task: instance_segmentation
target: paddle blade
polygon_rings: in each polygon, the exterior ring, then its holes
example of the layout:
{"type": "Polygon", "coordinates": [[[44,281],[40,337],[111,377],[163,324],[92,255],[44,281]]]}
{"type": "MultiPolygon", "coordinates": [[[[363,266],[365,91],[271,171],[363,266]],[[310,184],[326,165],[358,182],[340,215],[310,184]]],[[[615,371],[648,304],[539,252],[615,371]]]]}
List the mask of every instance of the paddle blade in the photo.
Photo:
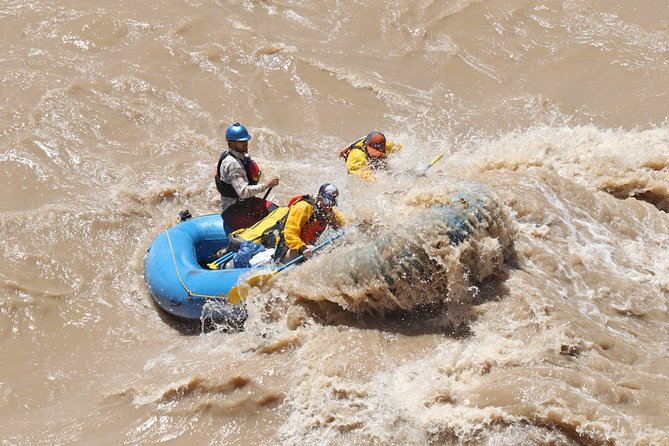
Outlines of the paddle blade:
{"type": "Polygon", "coordinates": [[[239,288],[239,286],[234,286],[236,287],[231,288],[228,294],[228,299],[231,304],[236,305],[241,301],[242,297],[239,288]]]}
{"type": "Polygon", "coordinates": [[[234,305],[238,304],[241,300],[246,298],[251,287],[257,287],[261,285],[268,280],[278,272],[277,270],[273,270],[273,271],[261,274],[256,275],[250,278],[244,282],[230,289],[228,295],[228,299],[230,303],[234,305]]]}
{"type": "Polygon", "coordinates": [[[273,270],[273,271],[261,274],[259,274],[250,278],[246,281],[246,284],[250,287],[257,287],[261,285],[272,277],[277,273],[277,270],[273,270]]]}

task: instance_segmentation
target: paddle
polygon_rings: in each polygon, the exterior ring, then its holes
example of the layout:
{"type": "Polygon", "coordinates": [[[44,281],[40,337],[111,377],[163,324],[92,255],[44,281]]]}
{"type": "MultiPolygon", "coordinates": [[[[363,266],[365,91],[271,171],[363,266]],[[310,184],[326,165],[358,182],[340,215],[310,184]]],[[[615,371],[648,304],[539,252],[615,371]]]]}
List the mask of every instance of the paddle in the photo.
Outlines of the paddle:
{"type": "MultiPolygon", "coordinates": [[[[305,260],[304,255],[301,255],[291,261],[274,270],[256,275],[250,278],[245,282],[248,287],[255,286],[268,280],[275,275],[285,269],[301,261],[305,260]]],[[[239,290],[239,285],[238,285],[230,289],[228,296],[229,302],[234,305],[238,304],[240,300],[245,298],[247,293],[246,290],[242,296],[242,291],[239,290]]],[[[341,232],[313,248],[311,252],[315,252],[323,248],[336,240],[342,236],[345,232],[341,232]]],[[[242,288],[247,290],[247,287],[242,288]]]]}
{"type": "Polygon", "coordinates": [[[444,155],[444,153],[441,153],[431,161],[431,162],[425,169],[425,171],[429,170],[432,166],[438,162],[444,155]]]}
{"type": "Polygon", "coordinates": [[[274,187],[269,187],[271,188],[268,188],[264,196],[263,195],[263,200],[265,200],[266,201],[270,193],[273,188],[274,187]]]}
{"type": "Polygon", "coordinates": [[[228,252],[214,261],[207,264],[208,268],[214,270],[215,270],[219,269],[220,265],[230,260],[234,257],[235,253],[236,252],[228,252]]]}

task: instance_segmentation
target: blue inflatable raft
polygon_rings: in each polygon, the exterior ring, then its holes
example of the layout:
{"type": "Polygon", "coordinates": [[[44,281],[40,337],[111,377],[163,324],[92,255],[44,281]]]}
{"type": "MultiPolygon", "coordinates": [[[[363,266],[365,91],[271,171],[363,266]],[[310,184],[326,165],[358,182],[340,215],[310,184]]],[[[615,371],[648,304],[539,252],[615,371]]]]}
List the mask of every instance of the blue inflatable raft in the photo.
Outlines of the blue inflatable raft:
{"type": "Polygon", "coordinates": [[[207,262],[216,251],[228,245],[228,240],[224,231],[222,218],[218,214],[193,218],[182,222],[164,231],[152,242],[145,258],[145,279],[153,299],[163,310],[177,317],[193,320],[209,318],[218,323],[223,323],[240,329],[247,317],[246,309],[241,305],[231,305],[227,298],[229,290],[236,285],[240,276],[250,270],[246,268],[212,270],[207,267],[207,262]]]}

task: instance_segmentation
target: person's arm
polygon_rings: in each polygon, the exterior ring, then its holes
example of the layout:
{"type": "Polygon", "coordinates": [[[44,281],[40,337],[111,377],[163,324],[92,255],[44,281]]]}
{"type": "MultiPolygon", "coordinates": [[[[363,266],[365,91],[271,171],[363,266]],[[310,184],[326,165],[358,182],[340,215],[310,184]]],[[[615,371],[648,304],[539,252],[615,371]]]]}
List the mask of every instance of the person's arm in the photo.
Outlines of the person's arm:
{"type": "Polygon", "coordinates": [[[400,143],[395,143],[387,140],[386,145],[386,152],[389,156],[389,154],[394,154],[398,153],[402,150],[404,146],[400,143]]]}
{"type": "Polygon", "coordinates": [[[267,184],[250,185],[246,176],[246,173],[244,169],[233,157],[230,157],[221,164],[221,179],[226,182],[232,185],[235,191],[239,196],[240,199],[246,199],[254,196],[262,192],[268,188],[267,184]],[[225,163],[229,158],[230,162],[225,163]]]}
{"type": "Polygon", "coordinates": [[[333,208],[332,213],[332,217],[330,223],[330,224],[334,230],[337,230],[347,225],[346,217],[339,211],[335,208],[333,208]]]}
{"type": "Polygon", "coordinates": [[[302,228],[313,214],[313,208],[307,201],[301,201],[291,206],[284,228],[284,237],[286,245],[289,249],[300,251],[301,247],[306,247],[306,243],[300,238],[300,235],[302,228]]]}

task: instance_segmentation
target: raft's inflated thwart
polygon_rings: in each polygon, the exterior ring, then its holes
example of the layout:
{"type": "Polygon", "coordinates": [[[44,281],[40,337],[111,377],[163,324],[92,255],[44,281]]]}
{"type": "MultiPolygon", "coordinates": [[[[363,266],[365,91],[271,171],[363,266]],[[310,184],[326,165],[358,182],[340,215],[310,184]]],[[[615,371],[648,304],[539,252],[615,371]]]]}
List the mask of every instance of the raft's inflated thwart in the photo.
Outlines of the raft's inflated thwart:
{"type": "Polygon", "coordinates": [[[236,285],[240,275],[250,270],[246,268],[212,270],[205,267],[207,257],[228,244],[220,215],[209,215],[191,219],[174,226],[163,232],[152,242],[145,259],[145,279],[152,296],[159,306],[166,311],[180,318],[199,320],[203,315],[215,321],[238,327],[242,326],[247,316],[245,308],[239,305],[231,305],[226,298],[229,290],[236,285]],[[205,303],[210,303],[205,309],[205,303]]]}

